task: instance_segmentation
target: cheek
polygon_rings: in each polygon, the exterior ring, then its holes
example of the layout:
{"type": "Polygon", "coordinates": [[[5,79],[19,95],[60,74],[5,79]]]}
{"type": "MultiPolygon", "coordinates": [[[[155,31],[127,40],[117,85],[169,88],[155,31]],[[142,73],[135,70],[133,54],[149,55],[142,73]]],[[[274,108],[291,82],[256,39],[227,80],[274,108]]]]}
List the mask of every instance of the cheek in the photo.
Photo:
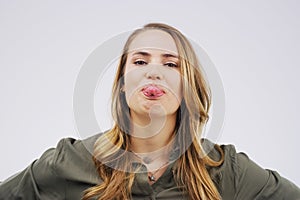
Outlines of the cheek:
{"type": "Polygon", "coordinates": [[[170,73],[168,77],[168,84],[170,87],[174,96],[175,96],[178,102],[181,102],[182,98],[182,85],[181,74],[177,72],[173,72],[175,73],[170,73]]]}
{"type": "Polygon", "coordinates": [[[141,82],[142,74],[141,70],[136,70],[128,69],[130,70],[125,70],[124,77],[124,85],[123,87],[124,89],[127,102],[128,104],[130,99],[138,90],[139,84],[141,82]]]}

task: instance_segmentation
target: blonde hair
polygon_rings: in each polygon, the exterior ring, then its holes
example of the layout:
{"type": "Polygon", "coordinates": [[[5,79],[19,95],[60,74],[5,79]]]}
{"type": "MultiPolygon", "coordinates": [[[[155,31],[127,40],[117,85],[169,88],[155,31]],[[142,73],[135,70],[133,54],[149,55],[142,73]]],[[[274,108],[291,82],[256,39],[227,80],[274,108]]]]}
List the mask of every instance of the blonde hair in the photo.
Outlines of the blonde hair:
{"type": "Polygon", "coordinates": [[[112,93],[112,114],[115,121],[114,127],[109,131],[98,138],[95,144],[93,158],[98,171],[99,175],[103,182],[86,190],[82,199],[86,200],[95,197],[99,200],[116,199],[131,199],[131,190],[135,176],[130,164],[130,156],[124,152],[129,151],[129,140],[130,110],[126,102],[124,93],[120,92],[123,84],[124,67],[126,63],[129,46],[136,36],[143,31],[151,29],[155,29],[164,31],[171,35],[176,44],[180,58],[180,69],[182,84],[183,99],[177,113],[177,115],[174,140],[179,147],[180,155],[174,166],[174,179],[177,185],[184,189],[192,200],[206,199],[213,200],[222,199],[207,170],[207,167],[216,167],[223,163],[224,157],[222,149],[217,145],[214,147],[220,152],[221,158],[219,161],[212,160],[203,149],[200,140],[204,125],[206,124],[209,117],[208,113],[211,103],[211,97],[210,90],[206,82],[196,55],[189,41],[176,29],[170,26],[159,23],[146,24],[143,28],[137,30],[130,35],[124,47],[114,82],[112,93]],[[122,169],[110,167],[113,165],[122,166],[122,169]]]}

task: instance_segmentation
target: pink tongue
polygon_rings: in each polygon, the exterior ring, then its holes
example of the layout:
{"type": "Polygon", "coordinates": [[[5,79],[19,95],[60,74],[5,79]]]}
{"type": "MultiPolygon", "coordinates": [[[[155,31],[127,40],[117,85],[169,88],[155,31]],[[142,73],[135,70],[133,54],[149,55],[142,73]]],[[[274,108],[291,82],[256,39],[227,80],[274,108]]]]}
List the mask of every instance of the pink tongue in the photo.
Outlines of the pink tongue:
{"type": "Polygon", "coordinates": [[[149,87],[144,88],[143,92],[145,96],[150,97],[159,97],[163,95],[164,93],[163,91],[158,88],[154,86],[147,86],[149,87]]]}

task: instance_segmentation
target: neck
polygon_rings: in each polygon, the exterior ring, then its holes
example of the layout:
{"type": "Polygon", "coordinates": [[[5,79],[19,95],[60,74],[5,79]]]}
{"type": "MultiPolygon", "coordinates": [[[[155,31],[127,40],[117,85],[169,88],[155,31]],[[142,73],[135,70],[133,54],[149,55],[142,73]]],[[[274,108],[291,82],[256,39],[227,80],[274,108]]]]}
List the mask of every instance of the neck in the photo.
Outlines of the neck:
{"type": "Polygon", "coordinates": [[[139,116],[135,116],[135,114],[132,114],[131,135],[131,148],[133,152],[140,153],[147,153],[152,152],[165,151],[173,136],[176,122],[176,112],[175,114],[162,117],[152,117],[151,119],[143,118],[139,116]]]}

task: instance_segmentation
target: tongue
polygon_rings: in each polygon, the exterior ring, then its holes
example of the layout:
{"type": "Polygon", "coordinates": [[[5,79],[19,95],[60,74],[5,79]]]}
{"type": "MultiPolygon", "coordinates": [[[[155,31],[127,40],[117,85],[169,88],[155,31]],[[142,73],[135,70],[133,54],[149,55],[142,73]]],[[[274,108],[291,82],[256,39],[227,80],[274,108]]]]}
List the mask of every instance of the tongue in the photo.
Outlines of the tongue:
{"type": "Polygon", "coordinates": [[[161,96],[165,93],[162,90],[155,86],[149,86],[143,89],[143,94],[148,97],[156,98],[161,96]]]}

